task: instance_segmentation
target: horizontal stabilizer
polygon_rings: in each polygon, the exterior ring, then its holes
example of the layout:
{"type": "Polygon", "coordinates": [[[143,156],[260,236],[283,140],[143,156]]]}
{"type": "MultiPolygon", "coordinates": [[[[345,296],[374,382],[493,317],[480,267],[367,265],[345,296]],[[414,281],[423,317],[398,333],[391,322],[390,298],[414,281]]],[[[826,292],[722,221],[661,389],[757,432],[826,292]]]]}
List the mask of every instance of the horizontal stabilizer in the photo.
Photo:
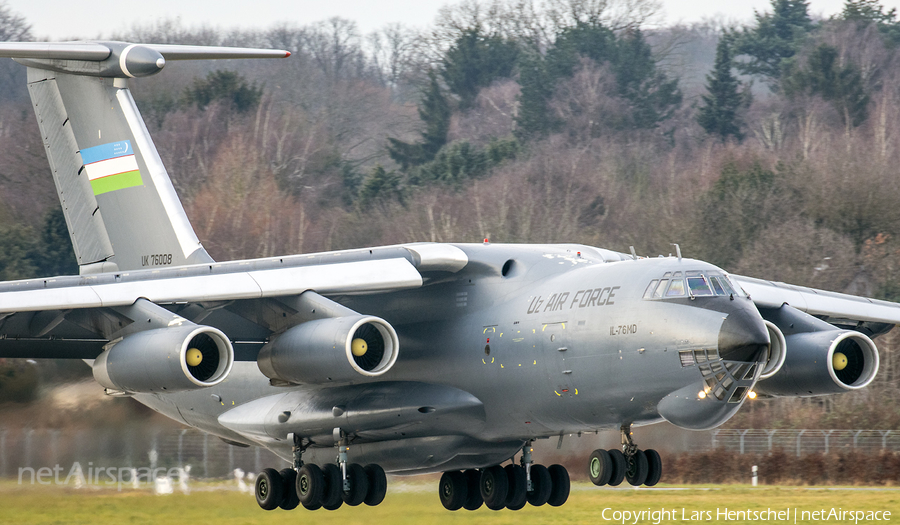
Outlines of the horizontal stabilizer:
{"type": "Polygon", "coordinates": [[[37,42],[0,42],[0,57],[31,59],[101,61],[107,59],[111,54],[111,48],[98,43],[76,42],[57,43],[37,42]]]}
{"type": "Polygon", "coordinates": [[[124,78],[148,76],[160,72],[168,60],[244,59],[259,58],[286,58],[292,53],[283,50],[185,45],[143,44],[110,41],[106,42],[0,42],[0,57],[12,58],[24,65],[57,71],[89,76],[124,78]],[[88,65],[84,63],[96,63],[96,65],[88,65]]]}

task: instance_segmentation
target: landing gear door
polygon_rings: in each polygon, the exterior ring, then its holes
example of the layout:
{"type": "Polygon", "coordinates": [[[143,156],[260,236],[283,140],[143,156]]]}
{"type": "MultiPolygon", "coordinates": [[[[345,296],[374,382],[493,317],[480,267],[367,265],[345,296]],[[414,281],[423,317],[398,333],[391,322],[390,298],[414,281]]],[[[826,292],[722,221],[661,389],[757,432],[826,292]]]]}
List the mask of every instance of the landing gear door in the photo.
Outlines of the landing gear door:
{"type": "Polygon", "coordinates": [[[575,397],[578,393],[573,377],[574,373],[572,360],[567,358],[569,353],[567,332],[568,322],[542,323],[541,332],[541,338],[543,349],[542,354],[544,358],[551,387],[557,397],[575,397]]]}

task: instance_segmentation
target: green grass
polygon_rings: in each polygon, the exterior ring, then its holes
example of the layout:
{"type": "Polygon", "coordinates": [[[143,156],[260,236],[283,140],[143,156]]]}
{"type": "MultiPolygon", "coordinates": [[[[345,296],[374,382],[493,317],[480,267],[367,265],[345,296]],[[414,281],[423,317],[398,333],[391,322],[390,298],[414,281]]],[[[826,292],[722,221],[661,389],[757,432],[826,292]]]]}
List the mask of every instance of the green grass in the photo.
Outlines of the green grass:
{"type": "MultiPolygon", "coordinates": [[[[716,519],[716,510],[780,510],[791,509],[790,519],[786,521],[731,520],[726,523],[794,523],[794,509],[811,511],[836,509],[892,512],[891,521],[900,521],[900,488],[818,488],[801,487],[697,486],[667,490],[599,489],[583,483],[575,484],[568,502],[561,508],[528,506],[520,511],[491,511],[483,507],[476,512],[444,510],[437,497],[435,483],[396,483],[391,483],[386,501],[378,507],[343,507],[336,512],[320,511],[311,512],[301,508],[288,512],[280,510],[269,512],[259,509],[251,495],[230,490],[214,490],[211,485],[196,484],[191,495],[154,496],[149,491],[100,488],[75,489],[71,487],[18,485],[14,483],[0,484],[0,523],[19,524],[135,524],[196,525],[206,523],[229,525],[262,523],[267,524],[398,524],[459,523],[474,524],[491,523],[517,525],[535,524],[618,523],[622,520],[603,519],[603,511],[610,518],[613,511],[656,511],[663,509],[674,511],[674,518],[658,522],[686,524],[694,511],[709,511],[692,523],[725,523],[723,519],[716,519]]],[[[854,519],[833,520],[797,520],[797,523],[854,523],[854,519]]],[[[657,524],[651,515],[636,524],[657,524]]],[[[859,523],[874,523],[862,519],[859,523]]]]}

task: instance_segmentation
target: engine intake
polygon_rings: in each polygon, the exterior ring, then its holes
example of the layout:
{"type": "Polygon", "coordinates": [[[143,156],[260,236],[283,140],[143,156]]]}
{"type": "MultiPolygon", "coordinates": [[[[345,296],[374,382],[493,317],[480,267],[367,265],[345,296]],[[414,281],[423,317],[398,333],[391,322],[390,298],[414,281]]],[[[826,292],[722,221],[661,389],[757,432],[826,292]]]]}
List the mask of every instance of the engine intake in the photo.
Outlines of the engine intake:
{"type": "Polygon", "coordinates": [[[863,388],[873,380],[879,368],[879,356],[874,342],[864,334],[849,330],[831,330],[825,331],[799,333],[785,336],[786,354],[782,368],[759,382],[756,389],[759,393],[774,396],[812,396],[836,393],[863,388]]]}
{"type": "Polygon", "coordinates": [[[384,374],[393,366],[398,357],[399,345],[396,333],[390,324],[378,317],[359,315],[307,321],[289,329],[261,349],[258,358],[258,365],[263,374],[271,379],[289,383],[310,384],[339,383],[353,383],[384,374]]]}
{"type": "Polygon", "coordinates": [[[786,341],[783,332],[773,323],[768,321],[764,321],[770,338],[770,343],[767,354],[765,363],[759,377],[760,380],[766,379],[773,376],[780,370],[784,363],[786,358],[786,341]]]}
{"type": "Polygon", "coordinates": [[[93,363],[93,374],[98,383],[113,390],[137,393],[184,391],[213,386],[223,381],[230,373],[234,360],[234,352],[230,341],[226,335],[214,327],[192,325],[154,329],[132,334],[108,347],[93,363]]]}

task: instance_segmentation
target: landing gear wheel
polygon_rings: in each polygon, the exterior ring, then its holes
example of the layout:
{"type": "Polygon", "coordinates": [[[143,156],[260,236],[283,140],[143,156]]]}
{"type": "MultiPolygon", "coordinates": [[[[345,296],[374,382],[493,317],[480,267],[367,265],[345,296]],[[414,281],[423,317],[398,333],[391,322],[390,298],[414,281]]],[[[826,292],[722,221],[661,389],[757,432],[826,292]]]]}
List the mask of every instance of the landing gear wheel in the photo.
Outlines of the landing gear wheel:
{"type": "Polygon", "coordinates": [[[329,510],[335,510],[339,508],[343,505],[342,492],[342,484],[341,469],[335,464],[331,463],[325,465],[322,469],[325,484],[322,499],[322,508],[329,510]]]}
{"type": "Polygon", "coordinates": [[[284,510],[293,510],[300,504],[295,487],[296,473],[292,468],[286,468],[279,471],[279,473],[283,480],[283,494],[281,503],[278,506],[284,510]]]}
{"type": "Polygon", "coordinates": [[[626,463],[624,454],[620,450],[612,449],[608,451],[613,467],[611,470],[611,476],[608,484],[611,486],[619,486],[625,478],[626,468],[626,463]]]}
{"type": "Polygon", "coordinates": [[[547,502],[550,505],[556,507],[563,505],[567,501],[570,491],[570,479],[567,470],[562,465],[554,464],[547,468],[551,479],[551,489],[549,498],[547,502]]]}
{"type": "Polygon", "coordinates": [[[508,476],[505,470],[498,465],[494,465],[483,470],[481,474],[480,488],[480,492],[486,506],[492,510],[500,510],[505,507],[509,486],[508,476]]]}
{"type": "Polygon", "coordinates": [[[534,506],[541,506],[547,503],[550,497],[552,488],[552,481],[548,469],[542,465],[533,464],[530,471],[533,490],[527,493],[527,499],[528,503],[534,506]]]}
{"type": "Polygon", "coordinates": [[[379,465],[373,464],[369,464],[364,467],[368,480],[368,491],[364,500],[364,503],[369,506],[377,506],[384,500],[387,488],[387,482],[385,472],[379,465]]]}
{"type": "Polygon", "coordinates": [[[342,498],[345,503],[351,506],[357,506],[363,502],[368,492],[368,478],[364,469],[360,464],[347,464],[347,477],[350,483],[350,489],[346,492],[342,492],[342,498]]]}
{"type": "Polygon", "coordinates": [[[648,463],[646,455],[643,451],[638,450],[633,454],[626,458],[627,467],[625,477],[629,484],[633,486],[638,486],[643,485],[647,478],[648,472],[648,463]]]}
{"type": "Polygon", "coordinates": [[[508,482],[508,492],[505,505],[508,510],[519,510],[525,506],[527,494],[527,486],[526,473],[524,468],[518,465],[512,464],[503,467],[507,474],[508,482]]]}
{"type": "Polygon", "coordinates": [[[643,485],[650,487],[655,486],[660,480],[662,472],[662,465],[660,456],[656,450],[650,449],[644,451],[648,462],[648,475],[643,485]]]}
{"type": "Polygon", "coordinates": [[[455,511],[460,509],[467,500],[467,482],[466,477],[461,471],[450,471],[443,473],[439,483],[439,496],[442,504],[448,510],[455,511]]]}
{"type": "Polygon", "coordinates": [[[311,464],[304,464],[297,473],[296,478],[296,492],[300,502],[307,510],[316,510],[321,508],[325,485],[325,481],[321,470],[317,465],[311,464]]]}
{"type": "Polygon", "coordinates": [[[484,502],[480,492],[480,486],[481,472],[476,469],[469,469],[463,472],[466,480],[467,492],[467,496],[463,508],[471,511],[476,510],[482,506],[484,502]]]}
{"type": "Polygon", "coordinates": [[[613,472],[613,464],[610,455],[606,450],[599,449],[592,452],[589,459],[588,468],[590,481],[597,486],[603,486],[609,483],[613,472]]]}
{"type": "Polygon", "coordinates": [[[273,510],[281,504],[284,492],[283,481],[280,474],[274,468],[266,468],[258,476],[255,485],[255,493],[257,502],[262,509],[266,510],[273,510]]]}

